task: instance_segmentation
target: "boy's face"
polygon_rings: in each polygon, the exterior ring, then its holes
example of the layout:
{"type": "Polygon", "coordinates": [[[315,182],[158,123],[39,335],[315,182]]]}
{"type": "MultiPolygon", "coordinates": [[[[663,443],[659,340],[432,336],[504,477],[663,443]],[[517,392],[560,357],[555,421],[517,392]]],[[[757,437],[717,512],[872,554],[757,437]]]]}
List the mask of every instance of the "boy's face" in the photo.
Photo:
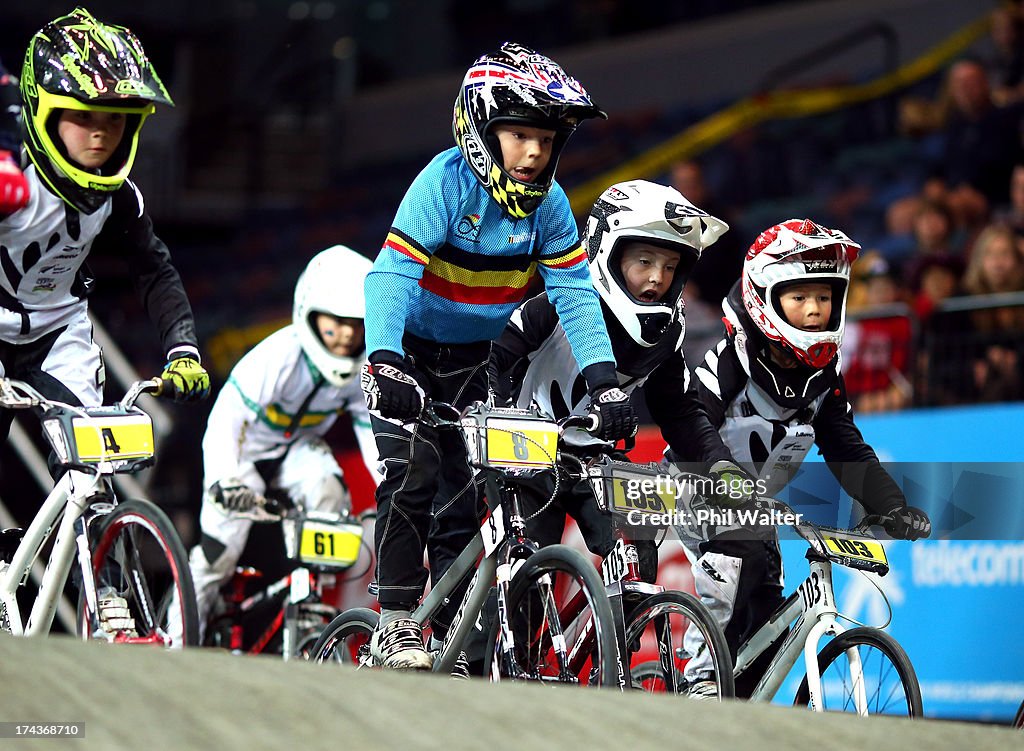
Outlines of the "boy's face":
{"type": "Polygon", "coordinates": [[[331,354],[342,357],[351,357],[362,350],[364,334],[364,324],[361,319],[349,318],[340,318],[326,313],[318,313],[315,320],[316,326],[322,342],[331,354]]]}
{"type": "Polygon", "coordinates": [[[805,331],[824,331],[828,325],[832,311],[832,289],[830,285],[817,283],[792,285],[779,294],[781,307],[787,321],[793,326],[805,331]]]}
{"type": "Polygon", "coordinates": [[[622,250],[621,271],[629,292],[633,297],[641,302],[652,303],[661,299],[671,287],[680,258],[680,253],[640,241],[629,241],[622,250]]]}
{"type": "Polygon", "coordinates": [[[522,182],[533,183],[546,168],[551,157],[555,131],[516,123],[505,123],[494,126],[493,132],[500,144],[504,168],[506,172],[522,182]]]}
{"type": "Polygon", "coordinates": [[[122,113],[100,112],[64,109],[60,113],[58,123],[58,134],[72,160],[87,169],[98,169],[106,163],[121,141],[126,125],[126,116],[122,113]]]}

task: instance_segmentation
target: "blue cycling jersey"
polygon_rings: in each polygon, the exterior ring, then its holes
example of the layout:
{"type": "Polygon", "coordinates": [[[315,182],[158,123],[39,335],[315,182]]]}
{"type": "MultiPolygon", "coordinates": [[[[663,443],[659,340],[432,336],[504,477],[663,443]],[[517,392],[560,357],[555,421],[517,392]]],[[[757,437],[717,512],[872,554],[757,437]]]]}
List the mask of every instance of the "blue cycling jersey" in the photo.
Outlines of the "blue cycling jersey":
{"type": "Polygon", "coordinates": [[[513,311],[526,296],[531,281],[539,272],[581,369],[596,362],[614,362],[596,293],[566,195],[556,182],[536,211],[524,219],[513,220],[478,182],[455,147],[436,156],[414,180],[402,201],[382,250],[366,280],[366,352],[386,350],[401,354],[404,330],[424,339],[441,343],[464,343],[490,340],[499,336],[513,311]]]}

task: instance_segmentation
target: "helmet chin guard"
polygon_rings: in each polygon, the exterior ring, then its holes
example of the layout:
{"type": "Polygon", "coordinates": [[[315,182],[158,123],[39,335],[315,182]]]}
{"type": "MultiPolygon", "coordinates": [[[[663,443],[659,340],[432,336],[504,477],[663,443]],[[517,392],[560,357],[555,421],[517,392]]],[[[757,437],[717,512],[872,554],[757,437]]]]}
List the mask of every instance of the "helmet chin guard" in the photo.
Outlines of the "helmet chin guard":
{"type": "Polygon", "coordinates": [[[293,311],[293,324],[304,352],[310,361],[329,383],[340,388],[359,375],[359,370],[365,358],[365,349],[361,348],[354,356],[344,357],[332,354],[322,342],[315,320],[316,314],[324,313],[341,318],[365,319],[364,281],[373,265],[368,258],[343,245],[337,245],[322,251],[312,258],[296,284],[293,311]]]}
{"type": "Polygon", "coordinates": [[[688,277],[703,251],[729,229],[727,224],[699,209],[673,188],[643,180],[635,180],[616,184],[606,189],[592,208],[582,240],[587,249],[594,285],[606,307],[634,342],[645,347],[655,346],[672,322],[683,318],[682,292],[688,277]],[[642,242],[678,252],[680,257],[671,285],[660,300],[649,302],[639,300],[630,294],[621,267],[623,247],[630,241],[642,242]]]}
{"type": "Polygon", "coordinates": [[[845,324],[845,311],[851,266],[861,247],[841,231],[826,228],[808,219],[792,219],[769,228],[760,234],[748,251],[742,272],[741,293],[744,308],[758,330],[770,341],[790,351],[800,362],[815,368],[823,368],[835,358],[841,345],[845,324]],[[782,310],[779,296],[787,287],[798,284],[826,284],[832,288],[833,302],[831,316],[824,331],[806,331],[790,324],[782,310]]]}

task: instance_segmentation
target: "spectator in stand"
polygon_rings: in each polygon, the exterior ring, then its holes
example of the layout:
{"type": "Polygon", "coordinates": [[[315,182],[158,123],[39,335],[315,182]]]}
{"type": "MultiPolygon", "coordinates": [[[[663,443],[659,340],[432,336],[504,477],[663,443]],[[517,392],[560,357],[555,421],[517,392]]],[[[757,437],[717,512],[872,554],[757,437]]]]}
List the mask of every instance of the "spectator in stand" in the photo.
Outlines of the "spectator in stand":
{"type": "Polygon", "coordinates": [[[914,388],[925,404],[938,405],[958,404],[966,400],[968,390],[965,386],[964,362],[969,355],[965,334],[969,326],[962,313],[949,312],[936,314],[936,309],[942,302],[959,293],[963,264],[959,257],[943,254],[934,254],[922,258],[915,268],[911,283],[913,294],[912,308],[919,322],[918,381],[914,388]]]}
{"type": "Polygon", "coordinates": [[[992,221],[1008,225],[1018,237],[1024,238],[1024,162],[1014,165],[1011,173],[1009,191],[1009,203],[996,209],[993,213],[992,221]]]}
{"type": "Polygon", "coordinates": [[[1004,4],[992,11],[991,17],[990,36],[994,52],[988,62],[993,98],[998,104],[1003,105],[1020,100],[1024,94],[1024,18],[1019,4],[1004,4]]]}
{"type": "Polygon", "coordinates": [[[979,60],[966,58],[953,64],[948,73],[948,86],[951,108],[948,120],[942,132],[945,142],[940,165],[952,190],[965,184],[982,194],[990,206],[1007,203],[1011,166],[1022,157],[1021,127],[1024,101],[1000,106],[993,100],[988,71],[979,60]]]}
{"type": "Polygon", "coordinates": [[[893,305],[903,302],[903,292],[893,268],[878,251],[869,251],[855,264],[848,304],[849,312],[857,314],[848,319],[843,348],[843,372],[851,402],[858,413],[899,410],[910,405],[913,391],[909,377],[913,336],[913,325],[908,313],[894,310],[893,305]]]}
{"type": "MultiPolygon", "coordinates": [[[[735,279],[739,278],[747,250],[740,245],[738,233],[725,233],[695,267],[687,283],[684,297],[687,305],[693,305],[698,298],[708,303],[714,309],[716,320],[721,318],[720,308],[723,298],[727,296],[735,279]]],[[[727,207],[713,195],[708,186],[700,162],[693,160],[684,160],[675,163],[670,170],[670,181],[672,186],[697,206],[701,207],[712,216],[719,217],[731,225],[734,219],[727,207]]],[[[714,333],[714,343],[721,337],[721,331],[717,329],[714,333]]],[[[687,311],[688,323],[690,315],[687,311]]]]}
{"type": "MultiPolygon", "coordinates": [[[[1021,336],[1024,331],[1024,305],[1017,305],[973,310],[970,314],[974,345],[973,376],[978,401],[1006,401],[1024,398],[1020,368],[1024,347],[1021,336]]],[[[964,276],[963,289],[969,295],[986,295],[1024,291],[1024,249],[1021,241],[1009,226],[994,224],[986,228],[979,236],[973,247],[969,265],[964,276]]]]}
{"type": "Polygon", "coordinates": [[[913,253],[905,259],[888,259],[902,266],[902,271],[905,277],[913,281],[918,277],[919,268],[934,257],[960,257],[962,247],[957,241],[954,231],[954,218],[946,202],[942,200],[925,199],[921,203],[913,219],[912,232],[914,247],[913,253]]]}

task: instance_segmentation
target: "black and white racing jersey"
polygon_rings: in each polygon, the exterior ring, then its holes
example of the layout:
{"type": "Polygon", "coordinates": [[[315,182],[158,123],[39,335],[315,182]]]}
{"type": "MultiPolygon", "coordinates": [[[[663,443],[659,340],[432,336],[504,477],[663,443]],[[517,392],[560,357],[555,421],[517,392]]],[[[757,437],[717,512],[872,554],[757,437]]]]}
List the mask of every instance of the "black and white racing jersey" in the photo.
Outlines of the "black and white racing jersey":
{"type": "Polygon", "coordinates": [[[147,313],[157,326],[165,352],[182,345],[197,346],[192,311],[178,273],[172,265],[168,247],[155,235],[140,192],[129,180],[92,214],[79,212],[50,191],[40,179],[34,164],[24,169],[31,193],[27,207],[0,219],[0,340],[18,344],[30,342],[66,324],[84,309],[88,272],[85,261],[90,254],[101,253],[125,259],[147,313]]]}
{"type": "MultiPolygon", "coordinates": [[[[488,369],[492,387],[501,398],[511,397],[520,408],[535,402],[544,413],[560,419],[570,414],[584,415],[591,405],[587,384],[573,355],[554,307],[543,293],[526,302],[514,312],[503,334],[494,342],[488,369]]],[[[642,387],[648,409],[669,445],[688,461],[711,462],[730,458],[714,428],[709,424],[690,377],[682,352],[682,325],[677,322],[655,347],[633,348],[623,344],[624,333],[614,325],[608,326],[617,363],[616,367],[620,388],[628,394],[642,387]]],[[[601,444],[600,440],[582,430],[567,431],[566,441],[579,446],[601,444]]]]}

